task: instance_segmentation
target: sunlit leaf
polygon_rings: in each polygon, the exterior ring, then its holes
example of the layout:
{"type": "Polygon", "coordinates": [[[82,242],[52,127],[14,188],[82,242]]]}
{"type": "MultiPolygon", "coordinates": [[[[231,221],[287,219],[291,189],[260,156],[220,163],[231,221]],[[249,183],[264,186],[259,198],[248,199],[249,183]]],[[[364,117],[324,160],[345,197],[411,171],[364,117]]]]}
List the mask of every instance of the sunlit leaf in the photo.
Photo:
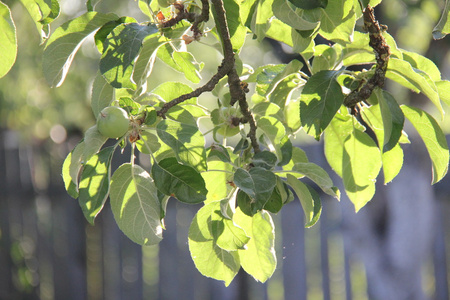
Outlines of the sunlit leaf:
{"type": "Polygon", "coordinates": [[[304,175],[310,179],[315,183],[326,193],[338,199],[340,198],[339,190],[334,186],[333,182],[327,172],[322,168],[316,164],[308,162],[304,162],[302,163],[298,163],[294,164],[292,170],[300,173],[304,175]]]}
{"type": "Polygon", "coordinates": [[[58,0],[20,0],[27,10],[33,20],[38,31],[41,37],[41,40],[43,43],[48,36],[50,32],[50,28],[49,24],[55,20],[59,16],[60,10],[60,6],[58,0]]]}
{"type": "Polygon", "coordinates": [[[115,147],[107,147],[90,158],[88,162],[85,164],[80,178],[78,202],[81,207],[85,217],[93,225],[95,217],[96,217],[103,207],[109,194],[110,182],[110,176],[111,172],[110,167],[111,161],[115,147]]]}
{"type": "Polygon", "coordinates": [[[287,0],[274,0],[272,7],[274,15],[280,20],[285,23],[289,25],[293,28],[299,30],[311,30],[315,29],[319,26],[319,22],[311,22],[305,19],[299,14],[296,13],[295,6],[291,4],[291,2],[287,0]]]}
{"type": "Polygon", "coordinates": [[[407,119],[412,123],[424,142],[429,154],[432,164],[433,175],[432,182],[433,184],[438,182],[447,174],[449,161],[449,150],[445,136],[439,125],[433,117],[421,109],[405,105],[402,105],[401,108],[407,119]]]}
{"type": "Polygon", "coordinates": [[[115,88],[136,88],[136,83],[131,80],[135,60],[140,52],[144,39],[153,34],[158,33],[158,29],[156,25],[152,24],[147,24],[129,23],[127,24],[121,24],[114,28],[105,41],[105,48],[100,61],[100,71],[108,82],[115,88]]]}
{"type": "Polygon", "coordinates": [[[265,282],[271,277],[275,270],[277,262],[274,247],[275,241],[274,225],[270,214],[264,211],[259,212],[251,217],[243,214],[238,207],[233,217],[233,221],[242,228],[250,239],[246,246],[246,250],[238,250],[239,257],[241,265],[246,272],[252,276],[258,281],[265,282]]]}
{"type": "Polygon", "coordinates": [[[200,171],[206,170],[206,159],[205,140],[203,136],[196,125],[188,124],[167,119],[158,123],[157,128],[156,126],[158,136],[164,143],[171,147],[180,161],[200,171]]]}
{"type": "Polygon", "coordinates": [[[328,1],[328,4],[325,9],[321,9],[322,11],[322,16],[320,20],[321,21],[319,33],[321,35],[327,39],[341,44],[345,44],[351,42],[351,38],[355,24],[356,20],[355,12],[353,6],[354,5],[353,1],[343,0],[334,0],[332,1],[328,1]]]}
{"type": "Polygon", "coordinates": [[[120,166],[114,173],[111,179],[110,192],[111,207],[116,222],[125,235],[133,241],[141,245],[153,245],[158,243],[162,238],[162,227],[160,219],[160,203],[157,194],[157,189],[152,179],[148,173],[138,165],[133,165],[128,163],[120,166]]]}
{"type": "Polygon", "coordinates": [[[114,99],[114,89],[104,78],[99,72],[94,80],[92,88],[91,97],[91,107],[95,118],[97,118],[102,109],[108,106],[110,106],[114,99]]]}
{"type": "Polygon", "coordinates": [[[212,233],[211,216],[220,202],[213,202],[202,207],[197,213],[192,221],[189,230],[189,249],[193,260],[196,267],[202,275],[216,279],[224,281],[226,286],[228,286],[236,275],[240,268],[240,262],[238,253],[235,251],[227,251],[221,248],[217,245],[212,233]]]}
{"type": "Polygon", "coordinates": [[[10,10],[8,6],[0,2],[0,40],[2,41],[0,44],[0,78],[7,74],[14,64],[16,59],[17,53],[17,45],[16,30],[14,22],[12,18],[10,10]]]}
{"type": "Polygon", "coordinates": [[[411,89],[416,92],[421,92],[427,96],[443,115],[443,109],[440,101],[438,92],[435,84],[427,74],[420,70],[414,68],[406,61],[401,60],[393,58],[389,60],[388,68],[386,73],[386,77],[399,83],[406,87],[411,89]]]}
{"type": "Polygon", "coordinates": [[[84,140],[81,140],[75,147],[67,156],[63,163],[62,170],[62,175],[65,187],[69,195],[74,198],[78,198],[78,190],[79,174],[82,167],[85,148],[84,140]]]}
{"type": "Polygon", "coordinates": [[[337,115],[332,121],[329,126],[325,131],[325,155],[328,162],[335,172],[343,178],[344,186],[348,196],[355,206],[356,211],[360,210],[367,202],[371,200],[375,192],[375,180],[381,167],[381,156],[380,151],[374,141],[365,133],[361,130],[361,126],[357,126],[356,120],[349,116],[343,116],[337,115]]]}
{"type": "Polygon", "coordinates": [[[91,34],[97,30],[106,23],[119,18],[114,14],[106,14],[95,12],[88,12],[75,19],[69,21],[57,28],[47,41],[43,54],[43,69],[44,75],[48,83],[53,87],[58,87],[63,83],[74,57],[82,42],[91,34]]]}

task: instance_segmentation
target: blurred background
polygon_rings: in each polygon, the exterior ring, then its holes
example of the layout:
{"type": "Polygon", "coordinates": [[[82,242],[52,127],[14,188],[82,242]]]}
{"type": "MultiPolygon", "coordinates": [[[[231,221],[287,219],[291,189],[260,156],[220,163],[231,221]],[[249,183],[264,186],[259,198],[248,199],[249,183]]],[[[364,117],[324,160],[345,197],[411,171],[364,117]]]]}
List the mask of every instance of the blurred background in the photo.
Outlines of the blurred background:
{"type": "MultiPolygon", "coordinates": [[[[187,239],[189,224],[199,207],[169,201],[164,238],[159,246],[141,247],[125,237],[115,223],[107,204],[92,226],[87,223],[77,202],[66,194],[61,176],[61,166],[65,157],[81,138],[83,132],[96,123],[89,104],[92,80],[96,72],[99,56],[92,41],[84,43],[74,61],[65,83],[60,88],[50,89],[42,74],[40,38],[31,19],[22,5],[16,0],[4,1],[10,6],[17,29],[19,51],[16,63],[8,75],[0,80],[0,300],[33,299],[266,299],[274,300],[289,299],[381,299],[449,299],[450,217],[450,176],[431,187],[431,164],[422,142],[409,127],[411,144],[405,146],[405,165],[399,176],[389,185],[378,184],[376,197],[357,214],[344,194],[340,203],[322,194],[323,210],[319,224],[304,230],[303,213],[298,201],[292,202],[275,217],[278,267],[272,278],[265,284],[258,283],[244,272],[239,273],[227,289],[222,283],[202,276],[195,268],[188,251],[187,239]]],[[[376,15],[395,37],[399,47],[426,55],[440,67],[444,79],[450,79],[450,38],[434,42],[431,32],[438,20],[445,1],[431,0],[384,0],[376,10],[376,15]]],[[[252,66],[284,62],[296,57],[288,49],[268,41],[259,46],[249,39],[241,59],[252,66]]],[[[105,0],[98,4],[97,10],[132,16],[139,21],[146,21],[138,9],[136,1],[105,0]]],[[[189,48],[197,59],[212,67],[201,72],[204,79],[210,78],[221,58],[209,46],[198,44],[189,48]]],[[[387,86],[399,102],[421,106],[429,112],[435,113],[423,96],[415,94],[389,82],[387,86]]],[[[85,12],[85,0],[60,0],[62,13],[52,28],[85,12]]],[[[323,155],[322,144],[301,135],[297,140],[312,161],[329,170],[323,155]]],[[[174,72],[157,63],[158,76],[150,77],[149,89],[165,81],[185,79],[174,76],[174,72]]],[[[450,121],[448,117],[441,123],[446,133],[450,134],[450,121]]],[[[113,168],[122,163],[116,154],[113,168]]],[[[203,97],[205,103],[215,99],[203,97]]],[[[341,179],[334,177],[335,183],[339,185],[341,179]]]]}

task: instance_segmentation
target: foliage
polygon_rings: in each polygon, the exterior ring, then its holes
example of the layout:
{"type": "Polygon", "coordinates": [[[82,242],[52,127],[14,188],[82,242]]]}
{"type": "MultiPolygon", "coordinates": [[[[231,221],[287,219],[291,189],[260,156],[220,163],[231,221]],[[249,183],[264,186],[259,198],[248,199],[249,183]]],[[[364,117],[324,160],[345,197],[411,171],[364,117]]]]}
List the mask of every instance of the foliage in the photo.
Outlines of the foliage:
{"type": "MultiPolygon", "coordinates": [[[[445,137],[438,123],[432,115],[417,107],[401,105],[383,87],[386,78],[427,97],[443,116],[441,101],[449,103],[450,82],[442,79],[439,70],[432,61],[418,54],[398,48],[393,38],[375,18],[372,7],[380,4],[380,0],[299,1],[283,0],[205,0],[187,3],[139,0],[138,5],[149,20],[140,24],[133,18],[95,11],[95,3],[87,0],[86,13],[61,25],[50,36],[50,23],[60,14],[58,0],[21,0],[34,21],[44,43],[43,62],[44,75],[49,85],[57,87],[63,83],[78,49],[88,37],[93,36],[100,56],[98,74],[93,84],[91,99],[92,110],[97,117],[104,108],[115,106],[124,109],[129,119],[128,129],[111,147],[95,125],[86,132],[84,138],[67,156],[62,172],[68,194],[77,199],[87,220],[92,224],[109,197],[118,227],[132,240],[143,245],[157,244],[162,238],[167,201],[172,197],[189,204],[205,203],[193,219],[189,232],[189,246],[195,265],[203,275],[230,283],[241,267],[259,281],[265,282],[275,271],[274,228],[270,213],[277,213],[297,196],[304,210],[306,227],[314,226],[321,214],[321,197],[304,178],[308,178],[325,193],[339,200],[340,194],[326,171],[309,160],[301,149],[292,144],[300,129],[318,140],[323,139],[326,158],[333,169],[343,180],[346,193],[358,211],[374,196],[376,180],[382,170],[385,183],[393,181],[403,165],[402,143],[409,142],[404,127],[405,118],[411,122],[423,140],[432,162],[433,183],[440,181],[447,173],[449,153],[445,137]],[[238,57],[248,35],[259,41],[270,38],[289,46],[302,58],[289,63],[249,66],[238,57]],[[201,41],[207,34],[212,35],[220,46],[212,45],[224,56],[215,75],[203,82],[201,75],[203,64],[188,49],[201,41]],[[166,82],[152,90],[147,89],[148,80],[159,73],[153,69],[156,58],[199,87],[194,89],[181,82],[166,82]],[[111,160],[125,146],[132,149],[131,161],[112,171],[111,160]],[[217,106],[211,111],[199,104],[198,98],[208,91],[217,98],[217,106]],[[152,167],[148,171],[135,163],[136,152],[150,156],[152,167]],[[211,128],[199,127],[199,120],[210,118],[211,128]],[[352,71],[355,65],[371,65],[370,70],[352,71]],[[318,35],[327,40],[327,44],[316,44],[318,35]],[[357,25],[360,18],[364,24],[362,28],[357,25]],[[232,136],[238,143],[229,143],[232,136]]],[[[6,75],[15,61],[17,52],[16,31],[8,6],[0,2],[2,46],[0,58],[0,77],[6,75]]],[[[447,2],[441,19],[432,33],[435,38],[443,38],[449,31],[449,6],[447,2]]]]}

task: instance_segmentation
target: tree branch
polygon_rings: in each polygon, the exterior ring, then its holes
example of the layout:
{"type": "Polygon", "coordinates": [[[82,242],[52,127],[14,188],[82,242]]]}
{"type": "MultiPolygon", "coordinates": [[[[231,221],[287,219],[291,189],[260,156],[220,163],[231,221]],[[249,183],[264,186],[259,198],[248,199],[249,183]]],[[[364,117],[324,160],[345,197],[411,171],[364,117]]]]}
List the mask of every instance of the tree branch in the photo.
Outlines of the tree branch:
{"type": "MultiPolygon", "coordinates": [[[[245,94],[247,87],[241,81],[235,67],[235,59],[226,18],[226,12],[222,0],[211,0],[216,14],[217,21],[216,26],[221,37],[223,45],[224,57],[221,64],[218,68],[217,72],[206,84],[190,93],[182,95],[175,99],[164,104],[162,108],[158,111],[158,115],[165,118],[165,115],[170,108],[183,102],[191,98],[200,96],[203,92],[212,91],[220,79],[228,75],[228,81],[231,98],[230,104],[233,105],[237,102],[243,115],[242,122],[244,123],[248,122],[250,126],[250,130],[248,134],[253,149],[255,153],[260,151],[259,145],[256,136],[256,123],[249,109],[245,94]]],[[[209,5],[207,0],[202,0],[202,12],[199,18],[195,20],[193,26],[194,36],[195,38],[195,30],[200,22],[209,16],[209,5]]]]}
{"type": "Polygon", "coordinates": [[[370,40],[369,45],[373,48],[376,58],[375,74],[360,88],[354,90],[345,98],[344,103],[345,106],[351,108],[353,114],[356,112],[355,109],[356,104],[369,98],[376,87],[384,87],[385,76],[390,54],[390,49],[382,34],[388,27],[379,24],[374,15],[374,11],[372,7],[368,6],[364,11],[364,28],[368,31],[370,40]]]}

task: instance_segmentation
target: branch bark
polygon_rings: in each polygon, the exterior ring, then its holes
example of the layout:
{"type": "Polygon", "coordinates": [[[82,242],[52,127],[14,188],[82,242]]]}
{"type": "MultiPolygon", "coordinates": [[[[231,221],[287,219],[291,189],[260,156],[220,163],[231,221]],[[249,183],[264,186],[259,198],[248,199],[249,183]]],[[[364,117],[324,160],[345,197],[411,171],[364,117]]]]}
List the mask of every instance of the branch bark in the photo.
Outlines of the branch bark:
{"type": "MultiPolygon", "coordinates": [[[[224,55],[222,62],[218,69],[217,73],[204,85],[190,93],[182,95],[164,104],[162,108],[158,112],[158,116],[165,118],[165,115],[169,109],[191,98],[200,96],[204,92],[212,91],[222,77],[228,76],[228,81],[231,98],[230,104],[234,105],[237,101],[243,116],[241,123],[249,123],[250,129],[247,135],[250,139],[252,147],[255,153],[260,152],[259,145],[256,136],[256,123],[249,109],[245,93],[247,89],[240,79],[235,67],[235,55],[231,41],[226,16],[226,12],[222,0],[210,0],[216,13],[216,26],[222,39],[224,55]]],[[[208,0],[202,0],[202,12],[199,18],[196,18],[193,26],[194,38],[200,22],[209,16],[209,5],[208,0]]]]}
{"type": "Polygon", "coordinates": [[[360,88],[352,91],[344,100],[344,105],[352,110],[352,114],[356,114],[355,107],[359,102],[367,100],[371,95],[373,91],[376,87],[384,87],[385,76],[390,54],[390,48],[382,34],[388,27],[379,24],[374,15],[374,11],[372,7],[368,6],[364,11],[363,15],[364,17],[364,28],[368,31],[370,40],[369,44],[373,49],[375,54],[376,60],[375,74],[360,88]]]}

